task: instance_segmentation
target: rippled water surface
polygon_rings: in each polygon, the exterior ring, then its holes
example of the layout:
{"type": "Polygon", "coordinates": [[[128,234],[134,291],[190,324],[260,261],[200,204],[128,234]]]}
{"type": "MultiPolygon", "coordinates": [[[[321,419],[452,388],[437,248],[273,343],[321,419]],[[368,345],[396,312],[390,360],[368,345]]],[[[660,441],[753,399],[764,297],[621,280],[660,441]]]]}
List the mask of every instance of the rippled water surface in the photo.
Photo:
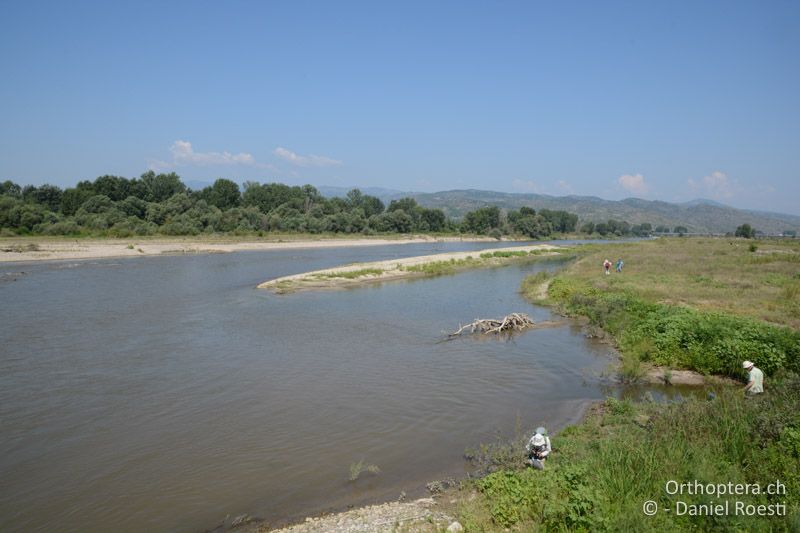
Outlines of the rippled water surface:
{"type": "Polygon", "coordinates": [[[447,243],[318,250],[300,250],[0,266],[0,530],[160,530],[195,531],[213,527],[227,516],[248,513],[273,522],[357,503],[418,493],[429,480],[464,473],[464,448],[513,432],[517,418],[527,428],[543,424],[555,429],[575,419],[587,401],[604,396],[596,373],[608,365],[608,348],[585,339],[574,326],[535,330],[509,338],[441,340],[460,323],[522,311],[539,321],[553,318],[547,310],[529,305],[517,293],[525,274],[559,266],[551,261],[338,291],[274,295],[254,288],[257,283],[275,277],[345,263],[491,247],[485,243],[447,243]],[[380,466],[379,475],[364,474],[355,484],[348,481],[350,464],[360,460],[380,466]]]}

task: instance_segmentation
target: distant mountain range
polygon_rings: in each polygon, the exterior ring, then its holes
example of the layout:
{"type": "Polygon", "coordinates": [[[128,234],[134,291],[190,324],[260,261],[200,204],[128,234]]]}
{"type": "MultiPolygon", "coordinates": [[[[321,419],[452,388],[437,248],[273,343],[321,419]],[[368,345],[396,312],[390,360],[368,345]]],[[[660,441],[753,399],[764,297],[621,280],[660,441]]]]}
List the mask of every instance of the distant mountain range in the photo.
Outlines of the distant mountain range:
{"type": "Polygon", "coordinates": [[[325,186],[321,186],[316,188],[322,195],[329,198],[334,197],[345,197],[348,192],[354,188],[358,188],[364,194],[377,197],[386,203],[392,199],[411,196],[415,195],[416,193],[378,187],[347,187],[325,186]]]}
{"type": "MultiPolygon", "coordinates": [[[[605,200],[597,197],[572,195],[560,197],[536,194],[524,194],[477,190],[455,190],[432,193],[405,192],[380,188],[361,188],[362,193],[378,197],[387,203],[393,199],[407,196],[414,197],[421,206],[442,208],[449,217],[460,218],[467,212],[482,207],[494,205],[506,209],[518,209],[523,206],[539,209],[564,210],[578,215],[581,222],[599,222],[611,219],[624,220],[632,224],[650,223],[654,227],[661,225],[669,227],[684,226],[691,232],[725,233],[734,231],[741,224],[748,223],[757,230],[769,234],[778,234],[788,230],[800,231],[800,216],[734,208],[709,199],[698,199],[679,204],[630,198],[619,201],[605,200]]],[[[345,196],[350,188],[334,187],[318,187],[324,196],[345,196]]]]}

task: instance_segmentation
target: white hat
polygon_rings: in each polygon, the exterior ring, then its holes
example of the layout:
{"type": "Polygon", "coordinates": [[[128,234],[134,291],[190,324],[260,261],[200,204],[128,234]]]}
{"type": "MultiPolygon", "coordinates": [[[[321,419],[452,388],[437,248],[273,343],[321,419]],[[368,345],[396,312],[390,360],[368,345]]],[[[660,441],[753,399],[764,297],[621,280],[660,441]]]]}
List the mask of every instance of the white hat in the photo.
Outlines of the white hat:
{"type": "Polygon", "coordinates": [[[533,446],[543,446],[545,443],[545,439],[541,434],[537,433],[532,437],[531,442],[533,446]]]}
{"type": "Polygon", "coordinates": [[[745,360],[742,364],[743,368],[745,368],[746,369],[751,367],[754,366],[754,363],[748,360],[745,360]]]}

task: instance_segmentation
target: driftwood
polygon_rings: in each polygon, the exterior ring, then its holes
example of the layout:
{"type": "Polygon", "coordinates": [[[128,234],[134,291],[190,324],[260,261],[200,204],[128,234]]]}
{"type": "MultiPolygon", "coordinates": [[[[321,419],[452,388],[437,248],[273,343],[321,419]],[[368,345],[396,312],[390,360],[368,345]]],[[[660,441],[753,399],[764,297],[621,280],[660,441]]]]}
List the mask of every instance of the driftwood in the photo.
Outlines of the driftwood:
{"type": "Polygon", "coordinates": [[[457,336],[468,330],[470,334],[478,332],[486,334],[491,333],[498,333],[502,331],[519,331],[533,326],[534,322],[526,314],[520,313],[513,313],[501,319],[477,319],[473,322],[464,326],[460,326],[458,330],[449,334],[449,337],[457,336]]]}

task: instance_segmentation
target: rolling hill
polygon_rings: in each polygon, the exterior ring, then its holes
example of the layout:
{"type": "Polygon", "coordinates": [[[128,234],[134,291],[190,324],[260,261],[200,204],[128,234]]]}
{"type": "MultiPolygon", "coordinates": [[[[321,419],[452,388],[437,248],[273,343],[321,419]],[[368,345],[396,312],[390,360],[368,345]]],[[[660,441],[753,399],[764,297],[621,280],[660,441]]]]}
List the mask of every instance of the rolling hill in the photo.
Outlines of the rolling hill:
{"type": "Polygon", "coordinates": [[[442,208],[450,217],[459,218],[466,212],[485,206],[493,205],[508,209],[517,209],[523,206],[539,209],[564,210],[577,214],[581,222],[601,222],[612,218],[636,224],[648,222],[654,226],[662,225],[672,228],[679,225],[687,227],[690,232],[724,233],[735,231],[737,226],[747,223],[758,230],[768,234],[778,234],[787,230],[800,231],[800,216],[738,209],[708,200],[696,200],[680,204],[631,198],[618,201],[605,200],[597,197],[572,195],[561,197],[533,194],[521,194],[476,190],[453,190],[433,193],[409,193],[421,206],[442,208]]]}
{"type": "MultiPolygon", "coordinates": [[[[406,192],[380,188],[361,188],[362,192],[378,197],[388,205],[391,200],[406,197],[413,197],[422,207],[442,208],[449,217],[460,219],[465,213],[482,207],[494,205],[504,209],[518,209],[524,206],[539,209],[564,210],[578,215],[580,222],[602,222],[611,219],[624,220],[633,225],[648,222],[655,228],[661,224],[668,227],[685,226],[690,232],[707,233],[722,233],[733,232],[740,225],[746,223],[766,234],[776,235],[786,231],[800,232],[800,216],[769,212],[739,209],[708,199],[696,199],[681,204],[630,198],[618,201],[606,200],[597,197],[572,195],[560,197],[550,195],[509,193],[481,190],[453,190],[430,193],[406,192]]],[[[350,187],[318,187],[325,196],[345,196],[350,187]]]]}

